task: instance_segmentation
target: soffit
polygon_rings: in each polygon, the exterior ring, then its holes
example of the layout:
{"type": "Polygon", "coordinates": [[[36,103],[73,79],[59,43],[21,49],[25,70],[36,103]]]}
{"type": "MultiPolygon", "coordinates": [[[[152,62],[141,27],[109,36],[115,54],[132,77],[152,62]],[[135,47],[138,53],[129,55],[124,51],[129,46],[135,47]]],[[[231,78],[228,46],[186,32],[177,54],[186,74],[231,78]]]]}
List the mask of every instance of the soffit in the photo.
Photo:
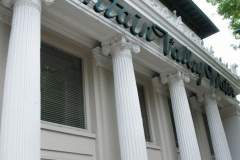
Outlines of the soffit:
{"type": "Polygon", "coordinates": [[[203,12],[192,0],[160,0],[168,9],[172,11],[176,10],[178,15],[176,16],[181,16],[183,22],[192,30],[202,39],[203,39],[216,33],[220,31],[219,30],[214,24],[203,12]]]}

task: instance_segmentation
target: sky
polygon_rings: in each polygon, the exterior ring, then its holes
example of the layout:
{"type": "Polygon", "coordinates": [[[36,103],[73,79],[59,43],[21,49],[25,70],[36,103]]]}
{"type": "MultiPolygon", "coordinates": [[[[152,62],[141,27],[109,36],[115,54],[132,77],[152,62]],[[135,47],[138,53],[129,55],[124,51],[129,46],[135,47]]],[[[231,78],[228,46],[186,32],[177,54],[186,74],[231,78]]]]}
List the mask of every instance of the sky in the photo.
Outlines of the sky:
{"type": "MultiPolygon", "coordinates": [[[[228,63],[230,67],[230,64],[237,63],[239,67],[237,68],[237,72],[240,77],[240,49],[236,51],[229,45],[233,44],[238,45],[240,44],[240,40],[236,40],[232,34],[230,29],[228,29],[229,20],[223,20],[223,17],[218,14],[217,11],[217,7],[213,6],[209,3],[206,2],[206,0],[193,0],[193,1],[211,20],[217,27],[217,28],[221,31],[209,37],[204,39],[204,46],[210,48],[208,47],[212,46],[215,53],[214,54],[215,57],[222,57],[222,62],[224,63],[228,63]]],[[[238,97],[237,95],[237,99],[240,100],[240,94],[238,97]]]]}

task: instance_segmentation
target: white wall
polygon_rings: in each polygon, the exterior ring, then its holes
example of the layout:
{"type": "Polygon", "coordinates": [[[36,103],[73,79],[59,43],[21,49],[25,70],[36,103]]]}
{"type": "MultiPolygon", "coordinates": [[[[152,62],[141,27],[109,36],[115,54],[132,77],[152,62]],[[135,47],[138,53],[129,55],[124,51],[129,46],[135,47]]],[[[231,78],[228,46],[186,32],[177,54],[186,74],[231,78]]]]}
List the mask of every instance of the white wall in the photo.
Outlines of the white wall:
{"type": "Polygon", "coordinates": [[[6,63],[8,51],[9,40],[11,28],[10,25],[4,23],[0,21],[0,130],[1,128],[1,120],[2,104],[3,93],[4,81],[5,75],[6,63]]]}
{"type": "Polygon", "coordinates": [[[230,151],[232,156],[232,160],[239,160],[240,154],[240,122],[240,118],[237,114],[236,116],[230,117],[222,120],[222,121],[224,128],[228,143],[230,151]]]}
{"type": "Polygon", "coordinates": [[[47,122],[42,122],[41,127],[41,157],[43,160],[54,159],[79,160],[97,160],[96,145],[96,117],[94,96],[93,73],[92,64],[91,49],[88,48],[65,37],[54,32],[47,28],[43,28],[41,32],[41,40],[57,48],[79,57],[83,59],[84,87],[85,113],[86,115],[86,129],[80,129],[51,123],[47,122]]]}
{"type": "Polygon", "coordinates": [[[44,122],[41,126],[41,157],[47,159],[66,159],[77,160],[81,159],[88,160],[96,160],[95,145],[95,138],[96,138],[95,134],[87,133],[82,132],[77,130],[68,128],[60,127],[56,125],[48,124],[44,124],[44,122]]]}

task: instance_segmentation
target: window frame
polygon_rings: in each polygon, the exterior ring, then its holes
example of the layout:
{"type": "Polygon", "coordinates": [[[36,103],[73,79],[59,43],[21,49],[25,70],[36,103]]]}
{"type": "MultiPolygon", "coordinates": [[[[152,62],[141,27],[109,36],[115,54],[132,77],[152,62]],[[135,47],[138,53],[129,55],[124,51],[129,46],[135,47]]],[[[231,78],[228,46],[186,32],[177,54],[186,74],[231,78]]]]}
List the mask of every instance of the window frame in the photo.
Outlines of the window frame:
{"type": "MultiPolygon", "coordinates": [[[[86,63],[86,60],[90,58],[85,54],[78,50],[72,49],[71,48],[62,46],[58,43],[54,44],[47,41],[41,40],[41,43],[44,43],[53,47],[68,54],[81,58],[82,62],[82,81],[83,89],[82,87],[83,93],[83,101],[84,114],[85,128],[79,128],[65,125],[51,122],[46,121],[42,120],[41,121],[42,124],[49,124],[55,126],[71,129],[79,131],[90,132],[91,132],[91,127],[90,110],[89,105],[90,103],[88,86],[88,80],[89,74],[88,76],[89,70],[88,63],[86,63]]],[[[67,46],[68,46],[68,44],[64,45],[67,46]]],[[[41,103],[40,106],[41,108],[41,103]]]]}
{"type": "Polygon", "coordinates": [[[146,141],[146,143],[152,145],[156,145],[155,133],[154,133],[153,129],[154,129],[152,117],[151,107],[149,97],[151,90],[151,80],[148,81],[148,80],[141,76],[137,73],[135,73],[136,79],[136,86],[139,85],[143,86],[145,102],[147,114],[149,130],[150,137],[150,141],[146,141]]]}

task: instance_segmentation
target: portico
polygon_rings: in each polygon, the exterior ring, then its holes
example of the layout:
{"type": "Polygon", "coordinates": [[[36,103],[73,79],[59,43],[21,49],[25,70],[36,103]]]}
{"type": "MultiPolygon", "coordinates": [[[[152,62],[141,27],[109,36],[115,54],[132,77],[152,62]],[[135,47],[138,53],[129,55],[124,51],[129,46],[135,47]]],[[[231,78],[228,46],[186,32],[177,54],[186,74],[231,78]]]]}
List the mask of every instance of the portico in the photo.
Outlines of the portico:
{"type": "Polygon", "coordinates": [[[239,77],[215,59],[212,50],[207,50],[198,34],[194,32],[175,15],[160,1],[154,2],[146,0],[142,1],[111,1],[107,2],[90,0],[61,0],[57,1],[49,0],[3,0],[0,6],[0,16],[4,13],[11,17],[12,12],[12,21],[11,26],[0,18],[0,36],[5,38],[0,39],[0,47],[3,42],[9,44],[8,48],[4,48],[7,52],[0,50],[0,59],[3,54],[7,56],[7,62],[3,68],[0,63],[1,76],[4,80],[4,89],[0,88],[3,98],[1,109],[0,159],[7,160],[43,160],[56,159],[117,160],[210,160],[213,156],[217,160],[236,160],[238,153],[233,151],[235,143],[229,137],[238,133],[237,129],[232,128],[231,132],[226,131],[227,123],[237,127],[239,122],[222,120],[230,109],[237,108],[238,102],[234,96],[240,94],[239,77]],[[206,132],[206,127],[203,122],[202,113],[206,113],[215,155],[211,155],[206,132]],[[5,28],[11,29],[10,40],[6,42],[5,28]]]}

